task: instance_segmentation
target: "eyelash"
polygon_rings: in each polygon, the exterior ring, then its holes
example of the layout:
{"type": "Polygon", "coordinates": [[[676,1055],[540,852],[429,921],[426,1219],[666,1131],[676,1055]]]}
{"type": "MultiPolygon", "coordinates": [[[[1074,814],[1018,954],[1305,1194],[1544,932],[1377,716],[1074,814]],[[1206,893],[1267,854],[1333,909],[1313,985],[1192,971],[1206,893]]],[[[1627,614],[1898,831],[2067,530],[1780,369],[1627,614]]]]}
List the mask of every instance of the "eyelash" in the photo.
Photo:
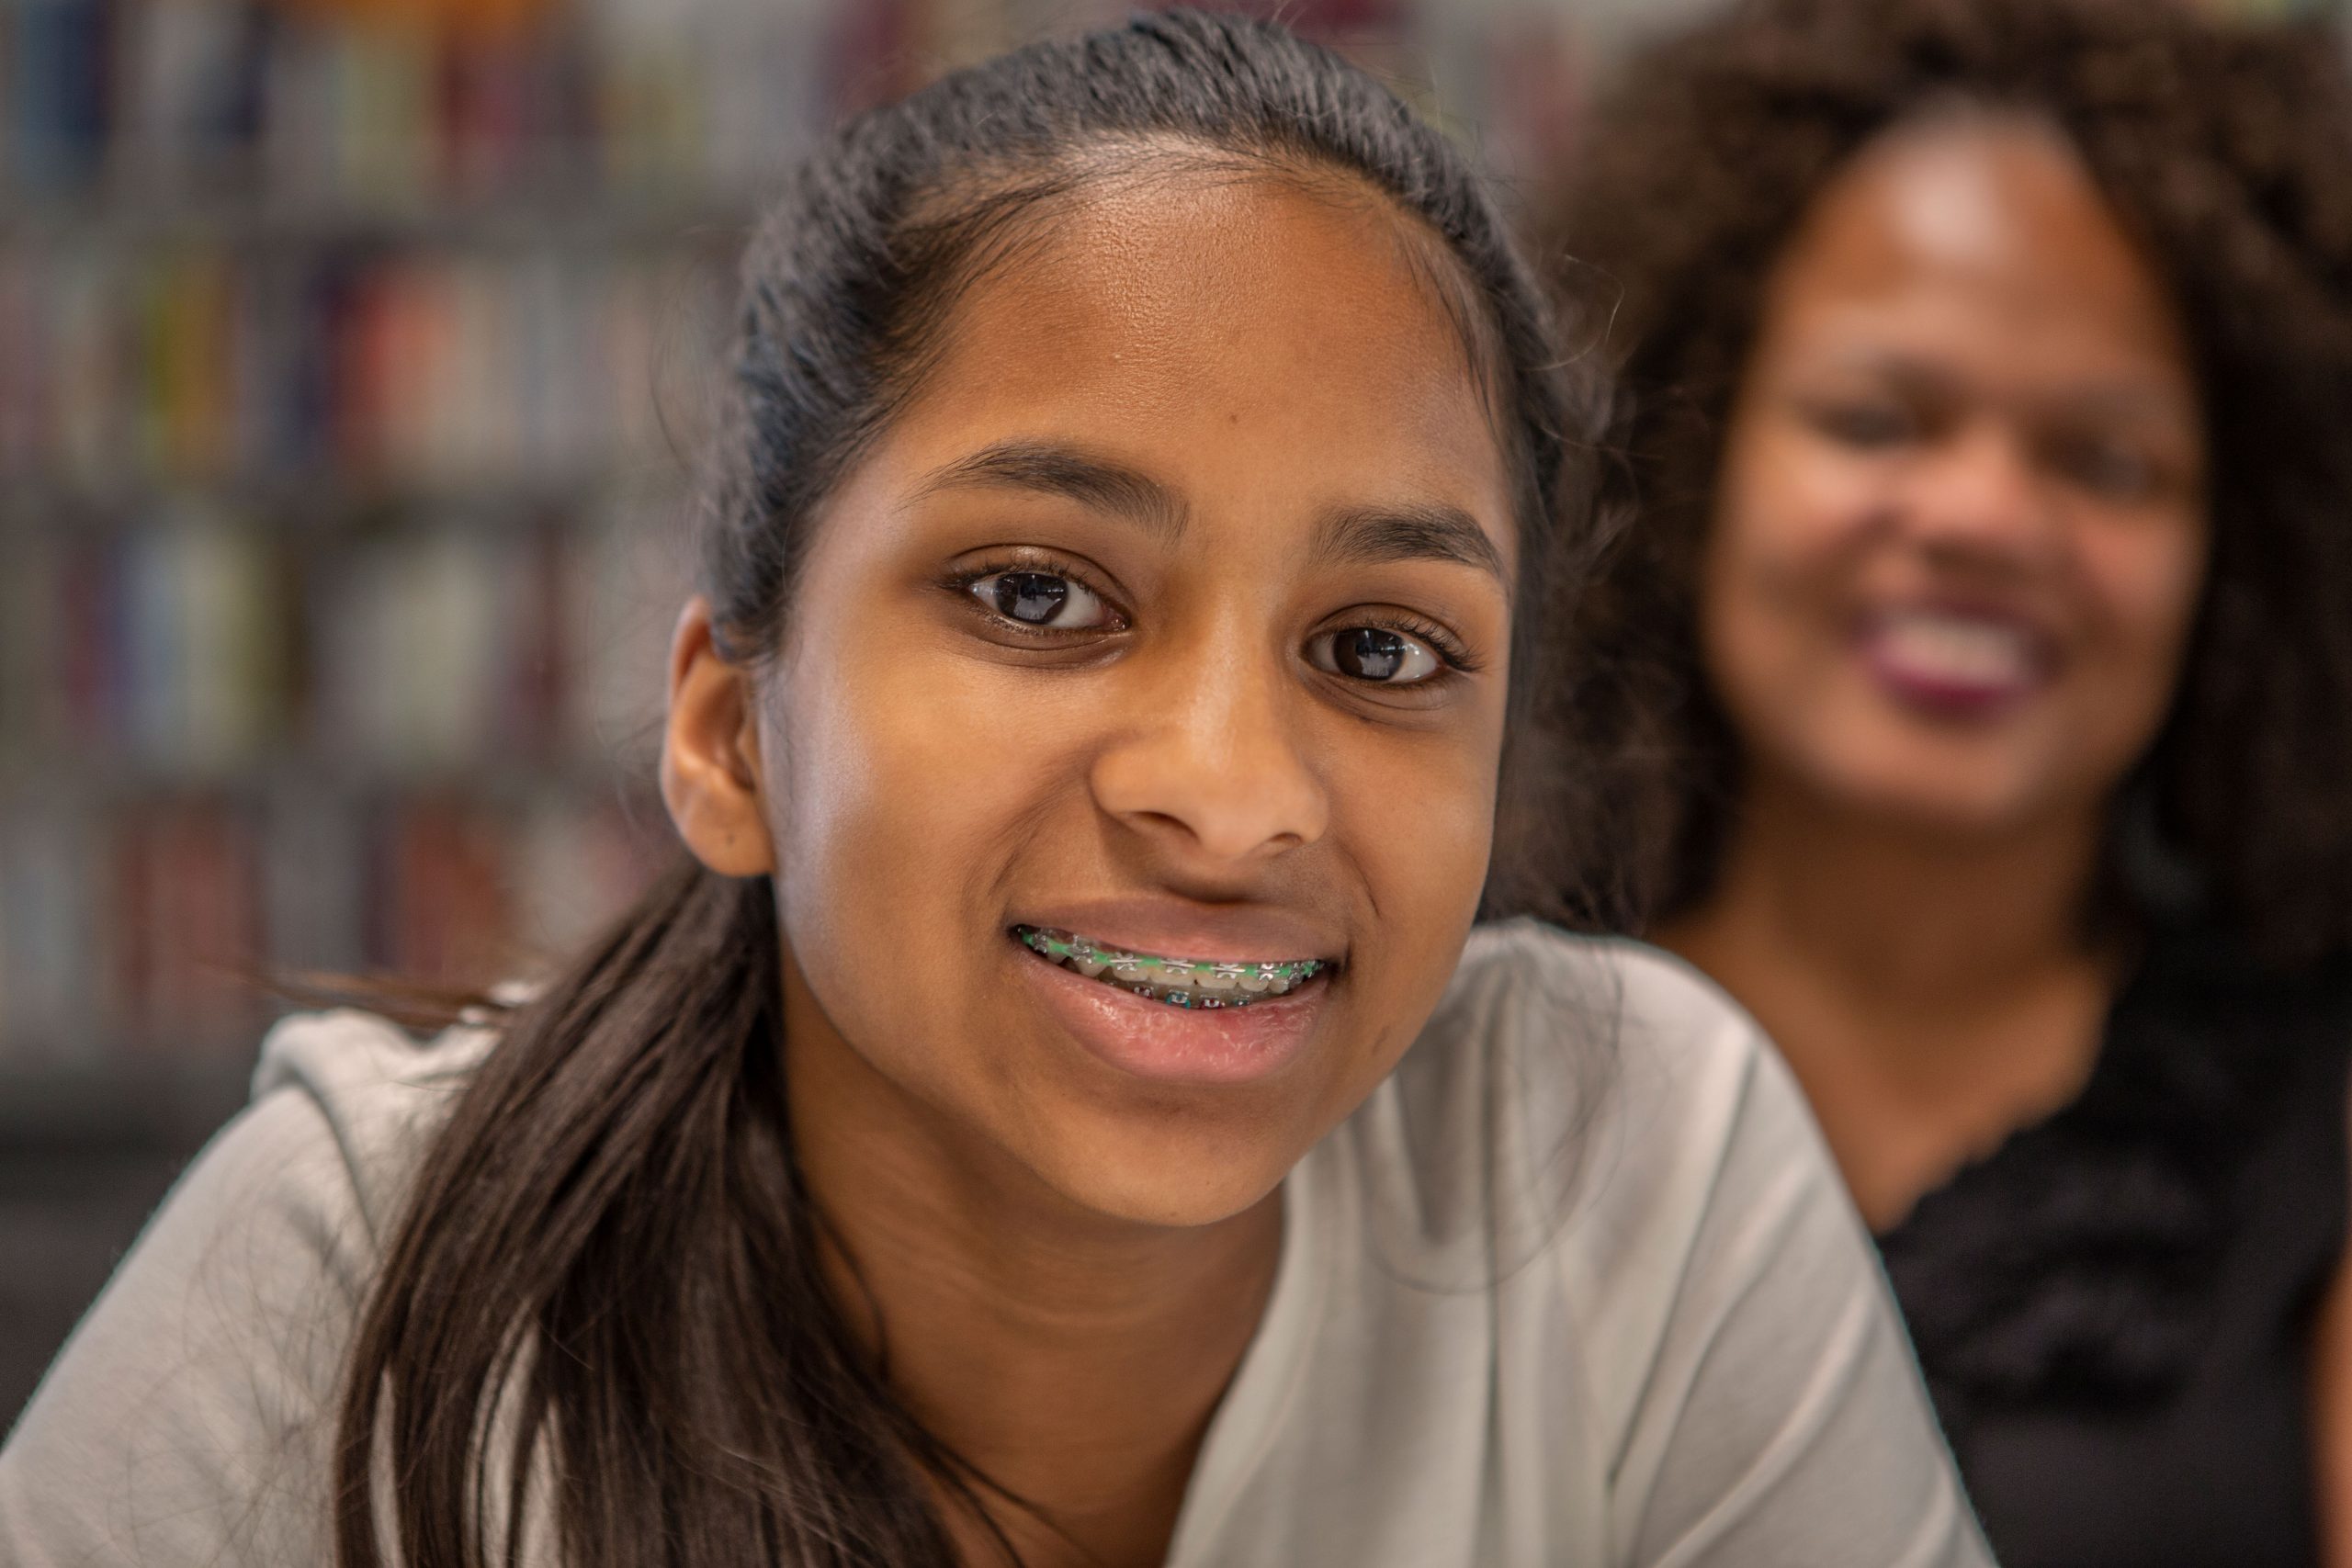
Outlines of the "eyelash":
{"type": "MultiPolygon", "coordinates": [[[[1026,625],[991,611],[970,592],[975,583],[1004,572],[1032,572],[1066,578],[1091,591],[1119,618],[1121,631],[1128,625],[1126,613],[1118,601],[1076,563],[1044,551],[1031,550],[986,558],[971,567],[956,571],[944,580],[942,586],[973,605],[993,625],[1041,641],[1057,641],[1075,636],[1100,635],[1103,627],[1074,632],[1026,625]]],[[[1452,633],[1437,624],[1405,611],[1385,610],[1358,620],[1346,620],[1315,635],[1361,626],[1392,632],[1424,643],[1437,655],[1442,672],[1420,683],[1425,687],[1457,676],[1477,673],[1484,667],[1452,633]]]]}
{"type": "Polygon", "coordinates": [[[991,625],[1042,642],[1055,642],[1080,636],[1099,636],[1107,631],[1126,630],[1129,617],[1117,599],[1074,562],[1042,550],[1031,549],[984,559],[980,564],[953,572],[941,585],[978,609],[991,625]],[[1064,578],[1081,586],[1099,598],[1118,620],[1118,626],[1070,629],[1031,626],[993,612],[971,592],[974,585],[989,577],[1008,572],[1038,574],[1064,578]]]}
{"type": "MultiPolygon", "coordinates": [[[[1424,687],[1442,682],[1457,675],[1476,674],[1483,667],[1482,661],[1474,658],[1453,635],[1442,626],[1404,611],[1383,610],[1360,620],[1344,618],[1328,629],[1334,632],[1361,626],[1393,632],[1427,645],[1436,655],[1442,667],[1440,673],[1419,683],[1424,687]]],[[[1329,632],[1317,632],[1318,637],[1329,632]]]]}

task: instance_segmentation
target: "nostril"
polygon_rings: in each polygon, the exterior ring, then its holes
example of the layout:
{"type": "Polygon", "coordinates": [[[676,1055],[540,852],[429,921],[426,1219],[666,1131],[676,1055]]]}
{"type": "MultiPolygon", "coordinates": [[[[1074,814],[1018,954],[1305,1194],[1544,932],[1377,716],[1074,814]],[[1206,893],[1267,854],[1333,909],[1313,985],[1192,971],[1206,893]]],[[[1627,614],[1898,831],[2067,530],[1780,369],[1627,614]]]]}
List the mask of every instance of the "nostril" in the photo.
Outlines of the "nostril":
{"type": "Polygon", "coordinates": [[[1096,804],[1107,814],[1149,838],[1180,840],[1190,851],[1227,863],[1252,862],[1295,850],[1321,837],[1329,811],[1319,783],[1285,744],[1276,752],[1253,748],[1249,753],[1211,756],[1164,734],[1140,739],[1098,760],[1091,781],[1096,804]]]}

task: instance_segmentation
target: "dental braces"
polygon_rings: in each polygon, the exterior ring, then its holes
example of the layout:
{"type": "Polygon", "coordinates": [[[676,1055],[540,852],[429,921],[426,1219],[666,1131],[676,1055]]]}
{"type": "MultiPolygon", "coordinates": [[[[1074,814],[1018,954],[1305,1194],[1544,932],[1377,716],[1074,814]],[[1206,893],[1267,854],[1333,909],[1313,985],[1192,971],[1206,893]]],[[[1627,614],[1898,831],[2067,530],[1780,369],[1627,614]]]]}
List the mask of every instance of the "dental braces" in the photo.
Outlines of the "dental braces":
{"type": "Polygon", "coordinates": [[[1328,967],[1323,960],[1309,959],[1261,964],[1182,961],[1102,947],[1067,931],[1017,925],[1014,936],[1032,951],[1058,963],[1068,963],[1084,976],[1117,985],[1139,997],[1179,1008],[1208,1010],[1243,1007],[1286,993],[1328,967]]]}

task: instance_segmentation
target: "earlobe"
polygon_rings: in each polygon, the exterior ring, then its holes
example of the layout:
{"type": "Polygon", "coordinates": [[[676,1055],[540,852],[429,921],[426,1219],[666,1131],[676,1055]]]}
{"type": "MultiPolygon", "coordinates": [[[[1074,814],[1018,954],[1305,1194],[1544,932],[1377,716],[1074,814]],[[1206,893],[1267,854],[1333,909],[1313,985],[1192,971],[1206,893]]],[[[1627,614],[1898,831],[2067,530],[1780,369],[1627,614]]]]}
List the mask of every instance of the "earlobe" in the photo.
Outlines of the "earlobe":
{"type": "Polygon", "coordinates": [[[670,659],[668,707],[660,767],[661,788],[665,807],[688,849],[706,867],[721,875],[741,877],[769,874],[775,861],[767,828],[758,745],[755,691],[748,671],[723,657],[714,638],[708,604],[698,595],[688,603],[674,631],[670,659]]]}

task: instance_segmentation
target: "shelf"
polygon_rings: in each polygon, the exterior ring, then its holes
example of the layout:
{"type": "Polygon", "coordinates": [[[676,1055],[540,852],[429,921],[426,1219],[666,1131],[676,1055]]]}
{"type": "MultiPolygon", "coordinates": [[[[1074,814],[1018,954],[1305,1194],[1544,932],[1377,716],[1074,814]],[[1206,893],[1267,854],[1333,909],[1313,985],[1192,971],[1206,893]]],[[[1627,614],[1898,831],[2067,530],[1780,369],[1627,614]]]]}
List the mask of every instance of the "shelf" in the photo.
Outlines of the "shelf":
{"type": "Polygon", "coordinates": [[[602,197],[594,185],[581,184],[568,193],[534,183],[529,196],[513,199],[427,197],[421,206],[395,207],[288,197],[232,187],[211,197],[150,190],[101,190],[65,197],[18,191],[0,192],[0,246],[25,242],[47,246],[83,243],[109,248],[200,245],[293,249],[337,246],[427,246],[441,249],[650,249],[741,245],[760,210],[756,199],[723,200],[690,196],[671,201],[602,197]]]}
{"type": "MultiPolygon", "coordinates": [[[[73,0],[0,14],[0,58],[42,89],[0,109],[0,318],[21,325],[0,409],[10,472],[0,473],[0,1166],[64,1203],[103,1196],[110,1168],[163,1175],[242,1107],[273,1002],[218,990],[215,941],[283,963],[443,973],[526,947],[625,899],[674,840],[659,799],[644,705],[676,601],[668,541],[727,362],[735,262],[786,160],[836,113],[831,75],[864,81],[873,62],[831,52],[836,4],[659,6],[559,16],[550,33],[448,58],[265,5],[73,0]]],[[[10,1412],[10,1346],[0,1333],[0,1430],[10,1412]]],[[[81,1211],[51,1234],[104,1232],[81,1211]]]]}
{"type": "Polygon", "coordinates": [[[208,802],[258,804],[283,797],[339,799],[362,805],[457,800],[492,804],[589,801],[599,797],[659,809],[651,760],[605,755],[469,763],[401,771],[372,759],[334,759],[284,753],[228,771],[204,772],[137,761],[51,753],[38,761],[0,757],[0,807],[51,802],[80,807],[208,802]]]}
{"type": "Polygon", "coordinates": [[[43,1062],[0,1055],[0,1146],[13,1159],[64,1156],[112,1150],[193,1147],[245,1103],[263,1032],[257,1028],[249,1040],[235,1045],[220,1041],[185,1053],[166,1053],[150,1043],[107,1043],[102,1050],[83,1042],[83,1058],[43,1062]]]}
{"type": "Polygon", "coordinates": [[[650,458],[642,465],[548,477],[421,478],[343,472],[130,476],[100,480],[22,471],[0,473],[0,539],[15,533],[73,533],[94,519],[137,517],[160,509],[210,505],[230,509],[247,520],[288,532],[342,533],[390,519],[466,520],[494,525],[516,525],[601,508],[636,495],[653,504],[681,495],[689,480],[681,464],[650,458]]]}

